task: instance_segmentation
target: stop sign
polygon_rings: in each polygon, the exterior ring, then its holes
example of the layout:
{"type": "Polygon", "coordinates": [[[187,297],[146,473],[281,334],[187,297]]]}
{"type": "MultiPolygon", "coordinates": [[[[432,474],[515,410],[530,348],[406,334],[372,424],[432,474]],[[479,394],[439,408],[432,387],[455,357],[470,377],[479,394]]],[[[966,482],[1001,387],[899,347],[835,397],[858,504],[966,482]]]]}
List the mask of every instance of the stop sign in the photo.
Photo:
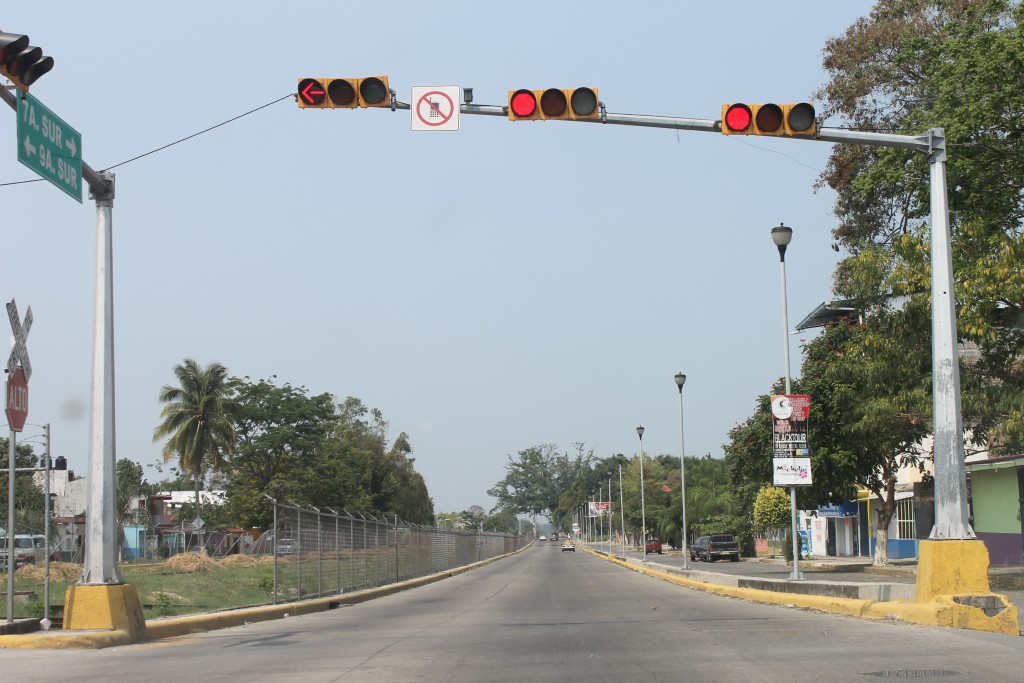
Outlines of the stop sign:
{"type": "Polygon", "coordinates": [[[6,415],[11,431],[21,432],[26,422],[28,411],[28,391],[27,380],[21,367],[17,367],[13,374],[9,378],[7,382],[6,401],[6,415]]]}

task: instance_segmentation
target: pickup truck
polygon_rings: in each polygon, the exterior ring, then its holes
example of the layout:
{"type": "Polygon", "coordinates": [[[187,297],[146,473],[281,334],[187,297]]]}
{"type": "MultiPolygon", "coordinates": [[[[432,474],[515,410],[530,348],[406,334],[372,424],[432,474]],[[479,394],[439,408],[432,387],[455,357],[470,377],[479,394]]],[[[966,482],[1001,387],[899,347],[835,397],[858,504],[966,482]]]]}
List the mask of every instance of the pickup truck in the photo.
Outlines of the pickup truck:
{"type": "Polygon", "coordinates": [[[689,547],[690,560],[712,562],[722,559],[729,559],[734,562],[738,562],[740,558],[739,544],[733,534],[715,534],[700,537],[689,547]]]}
{"type": "MultiPolygon", "coordinates": [[[[14,538],[15,570],[27,563],[37,563],[42,564],[45,560],[47,544],[43,535],[29,534],[16,534],[14,538]]],[[[7,554],[8,546],[8,538],[0,538],[0,569],[6,570],[8,562],[7,554]]]]}

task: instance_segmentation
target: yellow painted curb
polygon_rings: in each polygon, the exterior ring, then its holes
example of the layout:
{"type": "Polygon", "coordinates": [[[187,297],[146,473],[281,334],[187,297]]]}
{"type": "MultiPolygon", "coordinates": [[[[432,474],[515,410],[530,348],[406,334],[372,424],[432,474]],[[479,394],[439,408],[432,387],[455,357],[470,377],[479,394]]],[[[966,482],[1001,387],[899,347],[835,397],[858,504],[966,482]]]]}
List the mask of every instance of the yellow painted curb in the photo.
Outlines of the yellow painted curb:
{"type": "Polygon", "coordinates": [[[879,601],[768,591],[708,583],[652,568],[628,563],[616,557],[594,552],[588,549],[589,553],[637,572],[672,583],[714,594],[738,598],[754,602],[796,607],[861,618],[900,621],[924,625],[960,628],[1013,635],[1021,634],[1017,610],[1004,595],[986,594],[997,599],[1001,607],[989,610],[999,612],[989,616],[984,609],[959,602],[964,596],[935,596],[931,602],[879,601]]]}

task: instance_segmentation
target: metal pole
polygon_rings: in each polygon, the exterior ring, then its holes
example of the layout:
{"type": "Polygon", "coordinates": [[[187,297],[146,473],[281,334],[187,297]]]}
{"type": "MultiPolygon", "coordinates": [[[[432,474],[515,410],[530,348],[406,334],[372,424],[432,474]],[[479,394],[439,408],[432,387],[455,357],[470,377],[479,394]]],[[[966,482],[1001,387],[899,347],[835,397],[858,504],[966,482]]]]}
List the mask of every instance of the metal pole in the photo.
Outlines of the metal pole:
{"type": "Polygon", "coordinates": [[[636,429],[640,442],[640,451],[639,455],[640,471],[640,483],[641,505],[642,518],[641,541],[643,550],[642,561],[645,562],[647,561],[646,541],[647,537],[645,509],[644,486],[643,454],[642,441],[644,430],[643,426],[638,426],[636,429]]]}
{"type": "Polygon", "coordinates": [[[48,422],[44,427],[46,446],[44,458],[45,471],[46,475],[44,509],[44,543],[46,551],[44,562],[44,615],[40,623],[44,630],[49,630],[51,625],[50,614],[50,543],[51,465],[50,425],[48,422]]]}
{"type": "Polygon", "coordinates": [[[932,304],[933,384],[935,499],[935,523],[928,538],[939,540],[959,540],[977,538],[969,523],[961,406],[956,320],[945,170],[944,128],[931,130],[930,172],[932,304]]]}
{"type": "Polygon", "coordinates": [[[622,546],[623,560],[625,560],[626,552],[626,532],[624,524],[624,508],[623,497],[622,474],[622,462],[621,455],[618,459],[619,480],[620,486],[620,521],[622,536],[622,546]]]}
{"type": "Polygon", "coordinates": [[[609,509],[608,550],[609,556],[611,553],[613,521],[612,496],[612,478],[610,475],[613,473],[609,470],[607,473],[609,476],[608,483],[609,499],[608,497],[609,509]]]}
{"type": "MultiPolygon", "coordinates": [[[[786,280],[785,255],[787,244],[777,244],[780,256],[783,322],[784,357],[785,361],[785,391],[787,395],[791,394],[791,374],[788,319],[787,286],[786,280]]],[[[790,490],[791,516],[791,527],[793,558],[792,571],[790,577],[793,581],[803,579],[799,569],[799,539],[797,514],[796,487],[791,485],[790,490]]]]}
{"type": "MultiPolygon", "coordinates": [[[[14,553],[15,487],[15,475],[16,433],[12,428],[9,433],[9,462],[8,485],[8,512],[6,529],[7,541],[6,569],[7,573],[6,610],[7,623],[12,623],[14,619],[14,571],[15,557],[14,553]]],[[[5,384],[5,397],[7,394],[7,389],[5,384]]]]}
{"type": "Polygon", "coordinates": [[[680,409],[680,422],[681,444],[680,458],[681,470],[681,491],[682,521],[681,548],[683,556],[683,568],[688,569],[687,521],[686,510],[685,460],[684,421],[682,390],[686,380],[686,375],[678,372],[675,377],[679,395],[680,409]]]}
{"type": "Polygon", "coordinates": [[[272,604],[277,604],[278,600],[278,552],[280,537],[280,529],[278,525],[278,507],[277,502],[272,500],[273,508],[273,524],[274,532],[272,540],[273,564],[273,599],[272,604]]]}

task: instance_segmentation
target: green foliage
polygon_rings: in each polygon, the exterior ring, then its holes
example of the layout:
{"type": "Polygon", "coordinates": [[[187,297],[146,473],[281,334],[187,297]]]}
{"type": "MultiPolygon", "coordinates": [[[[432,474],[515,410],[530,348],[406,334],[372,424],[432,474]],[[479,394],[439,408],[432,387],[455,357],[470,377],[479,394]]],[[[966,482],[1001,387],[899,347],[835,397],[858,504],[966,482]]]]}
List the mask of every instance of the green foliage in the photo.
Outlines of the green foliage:
{"type": "MultiPolygon", "coordinates": [[[[1024,60],[1024,7],[1016,0],[881,0],[869,16],[826,44],[824,64],[830,81],[815,95],[825,116],[839,115],[852,127],[917,135],[932,127],[943,127],[948,151],[947,170],[959,339],[977,343],[980,357],[962,368],[964,418],[975,444],[990,446],[994,452],[1019,452],[1024,445],[1024,371],[1018,362],[1024,351],[1024,275],[1019,267],[1024,252],[1024,170],[1024,60]]],[[[820,182],[837,192],[836,214],[841,222],[834,235],[850,254],[835,272],[836,293],[857,300],[865,310],[894,294],[910,296],[914,304],[927,308],[930,277],[928,159],[899,150],[837,145],[820,182]]],[[[928,339],[927,328],[917,325],[909,333],[928,339]]]]}
{"type": "Polygon", "coordinates": [[[28,617],[37,618],[42,618],[44,615],[44,611],[45,607],[44,602],[41,598],[31,601],[26,605],[25,612],[28,617]]]}
{"type": "Polygon", "coordinates": [[[170,596],[165,592],[161,591],[156,594],[153,609],[157,616],[164,617],[169,616],[173,613],[171,606],[170,596]]]}
{"type": "Polygon", "coordinates": [[[564,523],[564,515],[573,513],[577,505],[586,499],[590,489],[597,485],[598,476],[590,467],[593,461],[593,451],[585,452],[583,443],[577,443],[575,457],[559,453],[555,444],[544,444],[519,451],[517,459],[509,454],[506,466],[506,476],[487,492],[498,501],[495,509],[508,509],[516,513],[548,516],[557,524],[564,523]]]}
{"type": "Polygon", "coordinates": [[[763,486],[758,494],[754,506],[753,522],[755,530],[760,531],[784,528],[791,526],[791,508],[790,497],[784,489],[771,486],[763,486]]]}
{"type": "MultiPolygon", "coordinates": [[[[15,473],[15,515],[14,526],[17,532],[25,531],[41,531],[44,526],[44,513],[45,499],[44,492],[34,482],[30,472],[15,473]]],[[[3,474],[0,478],[0,509],[5,520],[8,507],[8,487],[6,473],[9,467],[9,455],[10,439],[0,437],[0,470],[3,474]]],[[[16,444],[15,468],[32,468],[38,466],[39,460],[34,454],[32,444],[16,444]]],[[[0,527],[5,526],[0,522],[0,527]]]]}
{"type": "Polygon", "coordinates": [[[162,421],[153,432],[153,442],[167,439],[162,450],[165,463],[177,457],[181,470],[189,470],[193,473],[197,506],[201,511],[201,501],[199,495],[204,467],[214,471],[220,470],[226,464],[227,458],[234,449],[236,438],[232,419],[237,405],[230,398],[236,383],[229,379],[227,369],[216,361],[205,368],[200,367],[195,360],[188,358],[173,369],[180,386],[165,385],[160,391],[158,398],[164,406],[161,413],[162,421]]]}

